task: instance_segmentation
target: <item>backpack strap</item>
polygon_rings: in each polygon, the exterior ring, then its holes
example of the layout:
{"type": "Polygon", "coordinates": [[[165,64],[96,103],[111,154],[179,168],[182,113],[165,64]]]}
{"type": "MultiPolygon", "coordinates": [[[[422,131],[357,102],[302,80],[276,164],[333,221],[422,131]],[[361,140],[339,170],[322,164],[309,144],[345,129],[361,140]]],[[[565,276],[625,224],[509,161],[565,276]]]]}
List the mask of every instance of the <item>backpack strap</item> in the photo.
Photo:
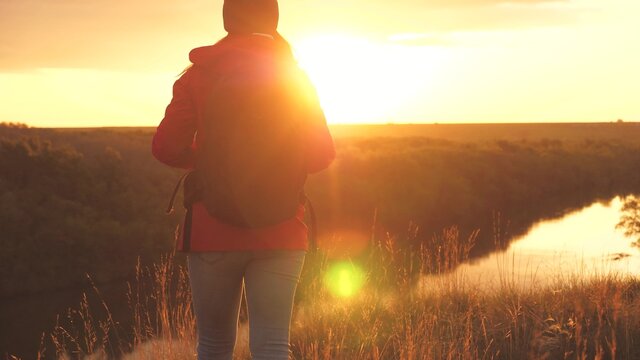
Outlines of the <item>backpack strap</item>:
{"type": "Polygon", "coordinates": [[[312,254],[318,251],[317,234],[317,221],[315,211],[313,206],[309,198],[303,192],[302,196],[304,200],[305,208],[308,210],[304,213],[308,213],[309,238],[309,250],[312,254]]]}
{"type": "Polygon", "coordinates": [[[182,249],[180,250],[184,252],[189,252],[191,248],[191,240],[192,218],[192,207],[190,204],[186,209],[184,224],[182,249]]]}
{"type": "Polygon", "coordinates": [[[174,208],[175,199],[180,188],[182,184],[186,178],[191,172],[192,171],[188,171],[180,177],[175,187],[171,197],[167,208],[165,212],[168,216],[169,215],[173,213],[175,209],[174,208]]]}
{"type": "MultiPolygon", "coordinates": [[[[190,251],[191,243],[192,214],[192,207],[191,203],[186,201],[186,195],[185,198],[185,214],[183,234],[183,238],[182,251],[186,252],[190,251]]],[[[173,213],[175,209],[174,208],[175,199],[180,188],[184,184],[186,186],[186,179],[194,173],[192,169],[181,176],[178,181],[175,187],[166,210],[166,214],[169,215],[173,213]]]]}

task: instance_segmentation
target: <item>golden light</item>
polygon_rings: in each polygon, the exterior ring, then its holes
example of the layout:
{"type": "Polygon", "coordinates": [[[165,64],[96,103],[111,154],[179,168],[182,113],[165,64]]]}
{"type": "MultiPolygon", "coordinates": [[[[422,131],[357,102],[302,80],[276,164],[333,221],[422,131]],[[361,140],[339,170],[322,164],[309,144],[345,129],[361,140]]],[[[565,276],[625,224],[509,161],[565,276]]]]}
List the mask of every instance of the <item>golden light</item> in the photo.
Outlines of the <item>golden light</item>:
{"type": "Polygon", "coordinates": [[[380,42],[341,35],[325,35],[305,39],[294,43],[295,54],[301,67],[308,73],[316,88],[329,123],[385,123],[403,120],[397,118],[402,111],[411,101],[420,96],[430,74],[432,64],[425,60],[424,48],[401,45],[391,42],[380,42]]]}
{"type": "Polygon", "coordinates": [[[32,126],[78,127],[97,126],[156,126],[163,115],[165,106],[169,102],[171,94],[171,84],[176,80],[178,72],[159,73],[155,72],[135,72],[108,70],[68,68],[43,68],[30,73],[20,73],[0,74],[0,96],[9,106],[0,108],[0,121],[14,121],[25,122],[32,126]]]}
{"type": "Polygon", "coordinates": [[[319,246],[326,254],[330,259],[343,259],[356,257],[362,254],[367,248],[371,241],[370,234],[365,231],[361,231],[354,229],[348,229],[336,229],[334,233],[330,235],[319,237],[319,246]]]}
{"type": "Polygon", "coordinates": [[[337,297],[347,298],[353,296],[361,289],[364,284],[365,277],[363,271],[353,263],[349,262],[340,262],[332,265],[329,269],[324,279],[325,285],[332,294],[337,297]]]}

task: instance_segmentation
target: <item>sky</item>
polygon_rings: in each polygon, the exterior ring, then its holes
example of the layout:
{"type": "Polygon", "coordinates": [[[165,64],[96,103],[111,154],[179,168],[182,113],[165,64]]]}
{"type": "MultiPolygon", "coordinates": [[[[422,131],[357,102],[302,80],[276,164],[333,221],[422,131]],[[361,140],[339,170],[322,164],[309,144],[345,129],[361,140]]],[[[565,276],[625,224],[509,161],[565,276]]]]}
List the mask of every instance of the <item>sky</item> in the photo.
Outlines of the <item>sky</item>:
{"type": "MultiPolygon", "coordinates": [[[[314,81],[329,123],[406,123],[547,122],[640,121],[640,41],[639,0],[280,0],[280,32],[292,42],[298,61],[314,81]]],[[[20,122],[43,127],[125,126],[157,126],[171,97],[171,86],[188,63],[188,51],[195,47],[212,44],[224,35],[221,13],[222,1],[116,0],[0,0],[0,121],[20,122]]]]}

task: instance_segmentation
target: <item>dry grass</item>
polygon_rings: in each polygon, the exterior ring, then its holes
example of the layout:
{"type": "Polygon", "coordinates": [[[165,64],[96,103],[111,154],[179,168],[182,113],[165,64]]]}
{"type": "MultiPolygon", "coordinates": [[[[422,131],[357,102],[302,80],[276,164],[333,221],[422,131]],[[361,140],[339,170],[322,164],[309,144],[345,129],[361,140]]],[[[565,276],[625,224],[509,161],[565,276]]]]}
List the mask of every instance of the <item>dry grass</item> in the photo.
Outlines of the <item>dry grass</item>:
{"type": "MultiPolygon", "coordinates": [[[[463,236],[453,227],[433,237],[431,243],[417,246],[415,239],[374,239],[367,252],[352,260],[365,269],[365,286],[351,298],[336,298],[325,286],[323,276],[334,261],[321,253],[309,255],[299,289],[291,333],[292,352],[295,359],[600,359],[640,359],[640,280],[616,275],[558,277],[545,285],[518,286],[507,273],[492,287],[483,287],[466,281],[464,275],[454,271],[467,257],[477,234],[463,236]]],[[[76,331],[58,325],[52,334],[59,358],[78,358],[97,359],[108,358],[108,354],[124,354],[123,359],[195,359],[195,323],[191,310],[187,276],[184,269],[175,266],[171,255],[151,269],[138,269],[139,278],[128,293],[134,324],[129,336],[117,333],[118,327],[108,315],[101,321],[95,321],[85,300],[80,309],[69,313],[76,331]]],[[[248,359],[247,326],[242,322],[235,359],[248,359]]]]}

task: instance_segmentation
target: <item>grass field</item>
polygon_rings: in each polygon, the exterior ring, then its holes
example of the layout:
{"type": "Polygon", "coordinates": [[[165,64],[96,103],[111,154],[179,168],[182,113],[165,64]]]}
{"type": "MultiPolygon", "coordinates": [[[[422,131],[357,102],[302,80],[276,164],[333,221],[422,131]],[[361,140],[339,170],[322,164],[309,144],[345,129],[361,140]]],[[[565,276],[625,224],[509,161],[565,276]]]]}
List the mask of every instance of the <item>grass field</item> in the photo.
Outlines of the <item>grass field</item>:
{"type": "MultiPolygon", "coordinates": [[[[475,238],[462,238],[456,228],[447,228],[433,239],[442,245],[438,255],[426,250],[410,253],[394,246],[393,239],[374,240],[365,261],[350,266],[362,268],[362,287],[358,286],[356,272],[343,278],[340,291],[331,291],[326,275],[339,260],[316,254],[308,257],[294,313],[291,338],[293,359],[596,359],[636,359],[640,357],[640,280],[611,274],[594,275],[589,273],[560,274],[548,285],[515,283],[506,266],[499,282],[492,288],[479,287],[467,282],[464,276],[449,271],[466,259],[475,238]]],[[[101,321],[91,318],[91,310],[85,305],[72,315],[76,326],[83,326],[83,331],[69,331],[61,326],[53,332],[58,355],[64,358],[68,354],[95,359],[107,358],[110,351],[124,351],[124,359],[194,359],[195,323],[190,311],[186,273],[169,258],[150,269],[141,269],[139,281],[150,287],[133,284],[129,297],[133,304],[131,315],[134,319],[134,343],[118,343],[113,333],[119,328],[106,317],[101,321]]],[[[242,313],[235,359],[249,359],[246,316],[242,313]]]]}
{"type": "MultiPolygon", "coordinates": [[[[321,240],[338,238],[362,245],[357,253],[331,249],[332,241],[326,241],[322,252],[308,258],[297,299],[291,340],[294,359],[541,359],[640,359],[640,280],[612,274],[559,274],[546,285],[517,286],[506,267],[496,287],[481,287],[450,271],[462,262],[495,251],[492,236],[509,238],[527,230],[535,221],[614,196],[640,192],[640,125],[635,123],[594,124],[528,124],[331,126],[339,155],[334,166],[309,180],[309,190],[320,219],[321,240]],[[338,296],[326,285],[328,272],[345,261],[362,269],[340,284],[338,296]],[[496,213],[511,225],[507,232],[492,233],[496,213]]],[[[156,163],[148,152],[153,128],[40,129],[0,126],[0,165],[14,170],[0,174],[0,224],[3,230],[0,270],[4,272],[0,289],[7,296],[35,292],[44,299],[48,291],[86,284],[86,272],[99,284],[126,278],[135,271],[136,255],[144,255],[128,294],[123,292],[118,302],[92,303],[91,296],[68,314],[61,314],[59,325],[42,345],[63,358],[106,358],[123,352],[131,359],[193,359],[195,323],[190,311],[190,297],[182,257],[157,260],[172,249],[174,228],[181,218],[163,216],[167,198],[181,172],[156,163]],[[129,308],[130,326],[108,315],[129,308]]],[[[243,320],[237,358],[246,358],[246,324],[243,320]]]]}
{"type": "MultiPolygon", "coordinates": [[[[586,139],[599,140],[631,141],[637,142],[640,135],[640,122],[611,122],[607,123],[508,123],[500,124],[496,123],[464,124],[382,124],[378,125],[346,124],[334,124],[329,126],[333,136],[337,138],[362,137],[423,137],[452,140],[466,142],[504,140],[509,140],[513,141],[551,139],[569,141],[581,141],[586,139]]],[[[155,131],[155,127],[110,127],[108,128],[67,128],[45,129],[63,133],[76,133],[80,131],[109,131],[127,133],[138,131],[144,133],[151,133],[155,131]]]]}
{"type": "Polygon", "coordinates": [[[582,141],[588,139],[597,141],[602,140],[626,141],[637,142],[640,134],[640,123],[630,122],[628,123],[525,123],[519,124],[515,123],[495,124],[408,124],[366,125],[334,125],[330,126],[332,134],[336,137],[412,137],[416,136],[467,142],[504,140],[519,141],[523,140],[534,141],[545,139],[551,139],[565,141],[582,141]]]}

